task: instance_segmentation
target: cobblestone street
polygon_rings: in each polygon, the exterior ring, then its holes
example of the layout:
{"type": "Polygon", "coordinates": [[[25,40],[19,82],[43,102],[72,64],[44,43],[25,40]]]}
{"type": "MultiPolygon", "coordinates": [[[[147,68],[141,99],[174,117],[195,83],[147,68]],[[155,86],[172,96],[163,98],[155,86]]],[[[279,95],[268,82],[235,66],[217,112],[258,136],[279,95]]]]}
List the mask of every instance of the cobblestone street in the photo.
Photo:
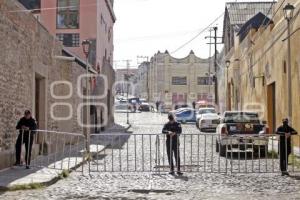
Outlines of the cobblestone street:
{"type": "MultiPolygon", "coordinates": [[[[184,174],[182,177],[168,175],[167,170],[162,168],[161,171],[153,170],[157,163],[156,154],[156,138],[155,134],[159,134],[166,119],[166,115],[162,115],[154,113],[136,113],[130,115],[130,122],[132,122],[132,135],[128,138],[124,144],[113,145],[107,148],[101,156],[91,164],[91,175],[88,174],[88,166],[84,166],[84,175],[78,172],[74,172],[67,178],[45,189],[23,191],[9,192],[2,194],[0,198],[9,200],[18,199],[109,199],[231,199],[300,199],[300,176],[282,177],[280,173],[231,173],[225,173],[225,170],[244,170],[249,167],[249,171],[261,170],[261,172],[270,171],[278,167],[276,160],[264,159],[246,162],[241,162],[238,166],[238,161],[219,157],[215,150],[214,138],[208,134],[205,138],[202,133],[199,137],[195,135],[200,133],[194,124],[183,125],[183,134],[180,145],[181,157],[184,174]],[[141,172],[143,171],[153,171],[151,172],[141,172]],[[141,134],[147,134],[142,137],[141,134]],[[270,164],[274,161],[274,165],[270,164]]],[[[118,113],[115,115],[117,124],[126,122],[126,113],[118,113]]],[[[160,165],[167,165],[164,153],[159,151],[159,156],[160,165]]],[[[160,140],[160,149],[163,151],[164,140],[161,136],[160,140]]]]}

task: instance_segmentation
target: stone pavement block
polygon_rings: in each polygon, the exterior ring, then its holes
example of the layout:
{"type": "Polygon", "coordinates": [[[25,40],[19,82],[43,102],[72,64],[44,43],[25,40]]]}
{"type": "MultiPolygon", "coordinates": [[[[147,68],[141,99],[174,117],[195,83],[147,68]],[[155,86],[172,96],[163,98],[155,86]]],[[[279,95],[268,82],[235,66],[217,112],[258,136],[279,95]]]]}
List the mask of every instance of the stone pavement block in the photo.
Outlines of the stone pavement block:
{"type": "Polygon", "coordinates": [[[103,145],[92,145],[94,144],[90,145],[90,152],[93,153],[98,153],[104,150],[105,146],[103,145]]]}
{"type": "Polygon", "coordinates": [[[5,190],[9,189],[13,189],[15,187],[23,185],[38,184],[47,184],[47,183],[52,181],[58,177],[62,172],[62,170],[53,169],[45,168],[33,168],[25,171],[25,167],[13,167],[13,168],[3,171],[0,174],[0,189],[5,190]]]}

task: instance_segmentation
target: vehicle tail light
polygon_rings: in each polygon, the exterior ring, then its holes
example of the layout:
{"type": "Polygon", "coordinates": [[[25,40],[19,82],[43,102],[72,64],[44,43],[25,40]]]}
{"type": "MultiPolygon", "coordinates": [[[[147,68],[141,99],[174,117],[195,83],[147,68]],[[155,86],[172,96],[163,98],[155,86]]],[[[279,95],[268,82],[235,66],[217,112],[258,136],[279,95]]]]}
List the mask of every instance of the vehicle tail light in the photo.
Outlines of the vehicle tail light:
{"type": "Polygon", "coordinates": [[[227,129],[226,127],[222,127],[221,130],[221,134],[223,135],[227,135],[228,134],[227,129]]]}
{"type": "Polygon", "coordinates": [[[265,133],[268,134],[270,133],[270,131],[269,127],[266,127],[265,129],[265,133]]]}

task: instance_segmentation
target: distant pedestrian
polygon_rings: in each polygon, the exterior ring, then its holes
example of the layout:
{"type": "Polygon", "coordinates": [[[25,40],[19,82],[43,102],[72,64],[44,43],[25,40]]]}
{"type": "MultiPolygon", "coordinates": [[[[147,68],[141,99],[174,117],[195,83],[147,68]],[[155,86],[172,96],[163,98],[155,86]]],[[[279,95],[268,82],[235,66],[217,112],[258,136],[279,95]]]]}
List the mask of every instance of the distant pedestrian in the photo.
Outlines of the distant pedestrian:
{"type": "Polygon", "coordinates": [[[194,100],[192,103],[193,109],[196,109],[196,102],[194,100]]]}
{"type": "Polygon", "coordinates": [[[24,117],[21,118],[17,124],[16,129],[19,130],[19,134],[16,143],[15,147],[16,149],[16,161],[15,165],[21,165],[21,153],[22,145],[25,144],[25,157],[26,169],[29,169],[31,157],[31,153],[34,139],[34,134],[37,127],[36,122],[32,117],[31,114],[30,110],[26,110],[24,114],[24,117]]]}
{"type": "Polygon", "coordinates": [[[175,120],[173,115],[169,113],[168,118],[169,122],[165,124],[163,128],[162,133],[167,135],[166,146],[167,153],[168,157],[169,164],[170,166],[170,170],[169,174],[173,175],[175,174],[174,171],[173,154],[174,152],[175,162],[176,160],[177,173],[178,175],[182,175],[182,173],[180,170],[180,162],[179,141],[179,137],[182,132],[182,129],[181,124],[176,121],[175,120]]]}
{"type": "Polygon", "coordinates": [[[158,113],[159,111],[160,102],[158,101],[156,101],[156,109],[158,113]]]}
{"type": "Polygon", "coordinates": [[[280,134],[279,145],[280,165],[281,173],[282,171],[282,176],[287,175],[288,177],[289,173],[287,172],[288,168],[288,158],[291,153],[292,148],[291,143],[291,135],[296,135],[297,133],[293,128],[289,126],[289,122],[288,119],[283,119],[282,121],[283,125],[279,127],[278,126],[277,133],[279,136],[280,134]]]}

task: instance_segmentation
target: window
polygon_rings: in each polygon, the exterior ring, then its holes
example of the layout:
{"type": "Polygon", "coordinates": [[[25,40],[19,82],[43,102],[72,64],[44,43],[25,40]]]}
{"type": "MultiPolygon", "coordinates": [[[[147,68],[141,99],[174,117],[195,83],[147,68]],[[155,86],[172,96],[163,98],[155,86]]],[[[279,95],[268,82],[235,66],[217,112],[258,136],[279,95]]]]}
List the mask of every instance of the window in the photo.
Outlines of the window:
{"type": "Polygon", "coordinates": [[[287,72],[287,65],[285,60],[283,63],[283,73],[286,74],[287,72]]]}
{"type": "Polygon", "coordinates": [[[198,83],[196,84],[201,85],[212,85],[212,79],[209,77],[198,77],[197,81],[198,83]]]}
{"type": "Polygon", "coordinates": [[[78,29],[79,27],[79,0],[58,0],[57,17],[57,28],[60,29],[78,29]]]}
{"type": "Polygon", "coordinates": [[[41,0],[19,0],[20,3],[24,5],[25,8],[26,6],[26,9],[40,9],[41,2],[39,1],[41,0]]]}
{"type": "Polygon", "coordinates": [[[185,77],[172,77],[172,85],[187,85],[187,78],[185,77]]]}
{"type": "Polygon", "coordinates": [[[108,28],[107,27],[107,23],[104,18],[102,14],[101,15],[101,25],[104,26],[105,33],[106,33],[108,28]]]}
{"type": "Polygon", "coordinates": [[[61,34],[57,34],[57,37],[59,41],[62,41],[64,46],[69,47],[79,47],[80,45],[80,35],[76,33],[77,34],[63,34],[59,33],[61,34]]]}

